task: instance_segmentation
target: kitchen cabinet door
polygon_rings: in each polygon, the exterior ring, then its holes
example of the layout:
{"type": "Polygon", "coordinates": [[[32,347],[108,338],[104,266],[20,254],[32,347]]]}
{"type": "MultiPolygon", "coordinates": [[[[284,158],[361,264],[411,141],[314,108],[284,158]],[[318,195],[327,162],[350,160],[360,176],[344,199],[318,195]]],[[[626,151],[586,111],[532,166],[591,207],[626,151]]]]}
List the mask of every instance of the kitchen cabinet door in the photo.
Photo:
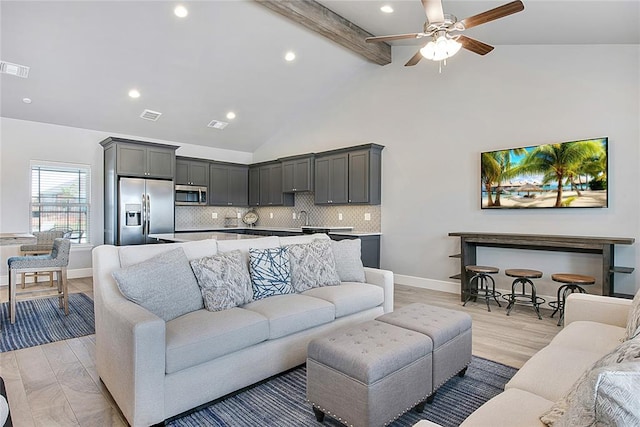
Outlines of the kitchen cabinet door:
{"type": "Polygon", "coordinates": [[[348,203],[348,153],[342,153],[340,154],[332,155],[316,158],[315,163],[315,204],[344,204],[348,203]]]}
{"type": "Polygon", "coordinates": [[[168,149],[157,147],[148,147],[142,144],[116,143],[116,171],[118,175],[140,177],[174,179],[175,151],[174,147],[168,149]]]}
{"type": "Polygon", "coordinates": [[[248,167],[237,167],[231,166],[228,170],[229,183],[228,188],[228,204],[235,206],[248,206],[248,167]]]}
{"type": "Polygon", "coordinates": [[[260,167],[249,167],[249,206],[260,206],[260,167]]]}
{"type": "Polygon", "coordinates": [[[313,191],[313,156],[308,156],[303,158],[287,160],[282,162],[283,174],[283,192],[298,192],[313,191]]]}
{"type": "Polygon", "coordinates": [[[195,161],[182,158],[176,159],[176,184],[181,185],[193,185],[207,187],[209,186],[209,163],[202,161],[195,161]]]}
{"type": "Polygon", "coordinates": [[[248,206],[248,167],[213,163],[210,167],[210,178],[209,193],[210,205],[221,206],[248,206]]]}

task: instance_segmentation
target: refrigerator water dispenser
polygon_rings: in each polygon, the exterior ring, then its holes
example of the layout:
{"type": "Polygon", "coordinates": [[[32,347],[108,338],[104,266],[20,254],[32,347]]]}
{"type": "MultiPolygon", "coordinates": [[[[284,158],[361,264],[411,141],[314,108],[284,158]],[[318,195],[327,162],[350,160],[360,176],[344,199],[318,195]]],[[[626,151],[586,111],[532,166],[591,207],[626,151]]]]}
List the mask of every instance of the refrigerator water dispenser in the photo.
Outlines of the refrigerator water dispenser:
{"type": "Polygon", "coordinates": [[[141,204],[125,204],[125,226],[141,226],[141,204]]]}

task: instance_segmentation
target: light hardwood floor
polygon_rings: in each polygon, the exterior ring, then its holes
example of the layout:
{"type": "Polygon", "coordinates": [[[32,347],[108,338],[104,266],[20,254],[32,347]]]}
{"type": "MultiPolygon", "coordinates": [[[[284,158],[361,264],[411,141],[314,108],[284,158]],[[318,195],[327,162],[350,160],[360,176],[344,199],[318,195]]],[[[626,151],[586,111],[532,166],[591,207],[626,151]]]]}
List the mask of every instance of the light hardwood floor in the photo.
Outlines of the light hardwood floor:
{"type": "MultiPolygon", "coordinates": [[[[98,377],[95,365],[95,336],[88,336],[0,354],[0,376],[5,379],[14,427],[48,426],[127,426],[126,421],[98,377]]],[[[492,306],[492,313],[487,312],[485,303],[470,303],[462,307],[458,295],[399,285],[395,285],[395,308],[415,302],[425,303],[465,311],[473,317],[473,354],[518,368],[554,337],[560,329],[549,316],[550,312],[543,312],[543,320],[538,320],[531,308],[517,307],[508,318],[503,309],[492,306]]],[[[69,292],[83,292],[92,297],[92,282],[90,278],[69,280],[69,292]]],[[[0,289],[0,302],[8,301],[5,287],[0,289]]]]}

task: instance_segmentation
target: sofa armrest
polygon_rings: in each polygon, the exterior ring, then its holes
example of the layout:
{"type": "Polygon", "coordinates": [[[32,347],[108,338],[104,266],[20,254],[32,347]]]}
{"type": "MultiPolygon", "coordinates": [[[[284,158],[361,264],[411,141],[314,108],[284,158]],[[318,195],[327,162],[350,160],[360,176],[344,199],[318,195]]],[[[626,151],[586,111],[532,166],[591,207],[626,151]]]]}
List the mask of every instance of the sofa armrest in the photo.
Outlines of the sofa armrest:
{"type": "Polygon", "coordinates": [[[393,271],[364,267],[365,275],[365,282],[371,284],[381,286],[384,291],[384,303],[383,307],[385,313],[392,312],[394,307],[394,284],[393,271]]]}
{"type": "Polygon", "coordinates": [[[564,321],[565,326],[575,321],[592,321],[611,325],[615,326],[626,327],[629,310],[631,306],[631,300],[604,296],[576,293],[568,295],[566,302],[564,321]]]}
{"type": "Polygon", "coordinates": [[[126,299],[120,292],[111,273],[120,268],[118,249],[112,246],[101,246],[93,249],[93,272],[96,342],[96,366],[99,375],[107,387],[130,424],[134,426],[155,424],[164,420],[165,341],[165,323],[162,319],[140,306],[126,299]]]}

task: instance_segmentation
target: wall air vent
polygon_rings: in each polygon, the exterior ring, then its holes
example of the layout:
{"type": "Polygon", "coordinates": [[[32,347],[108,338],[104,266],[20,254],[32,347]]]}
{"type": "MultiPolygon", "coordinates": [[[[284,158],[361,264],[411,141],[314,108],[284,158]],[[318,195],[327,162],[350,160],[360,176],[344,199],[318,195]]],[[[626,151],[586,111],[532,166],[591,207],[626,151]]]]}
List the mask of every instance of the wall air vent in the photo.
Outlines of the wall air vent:
{"type": "Polygon", "coordinates": [[[162,113],[146,109],[145,109],[141,115],[140,114],[140,118],[141,118],[152,121],[157,121],[158,119],[162,114],[162,113]]]}
{"type": "Polygon", "coordinates": [[[229,123],[216,120],[212,120],[207,126],[213,128],[221,130],[225,128],[229,123]]]}
{"type": "Polygon", "coordinates": [[[29,73],[30,67],[25,66],[4,61],[0,61],[0,73],[13,75],[18,77],[27,78],[29,73]]]}

